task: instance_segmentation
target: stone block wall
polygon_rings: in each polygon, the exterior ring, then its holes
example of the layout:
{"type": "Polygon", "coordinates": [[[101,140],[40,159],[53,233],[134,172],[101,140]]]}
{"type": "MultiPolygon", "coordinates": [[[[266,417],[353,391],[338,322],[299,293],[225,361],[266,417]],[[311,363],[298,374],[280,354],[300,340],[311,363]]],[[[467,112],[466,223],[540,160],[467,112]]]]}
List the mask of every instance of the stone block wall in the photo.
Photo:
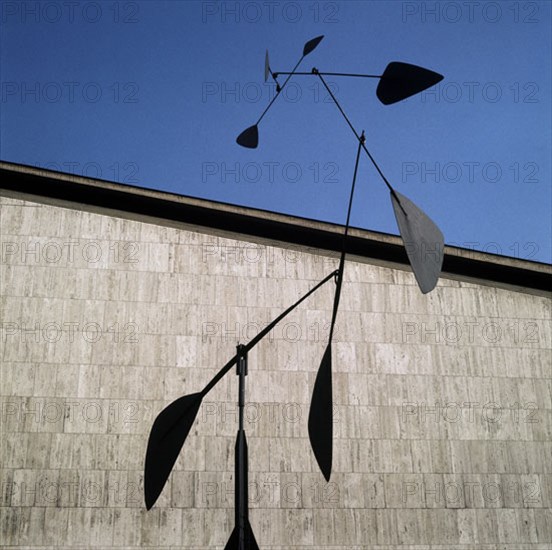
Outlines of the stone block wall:
{"type": "MultiPolygon", "coordinates": [[[[237,377],[230,373],[206,398],[165,490],[154,508],[147,513],[143,502],[143,465],[148,434],[155,416],[172,400],[201,389],[242,344],[337,266],[337,259],[309,250],[211,234],[200,228],[177,228],[14,198],[1,197],[2,277],[0,539],[4,548],[224,548],[233,526],[233,453],[237,423],[237,377]]],[[[261,549],[544,550],[552,546],[552,417],[550,300],[544,297],[443,277],[432,294],[421,295],[410,272],[353,260],[347,262],[334,348],[334,468],[329,485],[318,470],[308,441],[307,418],[313,383],[326,343],[335,287],[331,281],[294,311],[249,355],[246,420],[249,447],[250,521],[261,549]]]]}

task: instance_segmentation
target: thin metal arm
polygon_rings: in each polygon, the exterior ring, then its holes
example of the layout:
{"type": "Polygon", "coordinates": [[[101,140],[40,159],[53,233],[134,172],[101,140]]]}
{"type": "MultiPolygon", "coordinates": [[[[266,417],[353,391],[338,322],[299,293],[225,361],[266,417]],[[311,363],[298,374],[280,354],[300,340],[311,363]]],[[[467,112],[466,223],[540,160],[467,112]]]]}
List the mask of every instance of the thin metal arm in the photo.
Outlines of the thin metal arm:
{"type": "Polygon", "coordinates": [[[407,214],[402,205],[399,198],[395,192],[395,191],[381,170],[373,157],[366,147],[365,143],[361,140],[361,136],[357,132],[334,95],[321,74],[320,74],[316,68],[312,68],[312,72],[318,76],[329,94],[333,100],[355,136],[366,153],[379,174],[398,203],[406,217],[407,214]]]}
{"type": "MultiPolygon", "coordinates": [[[[242,355],[249,351],[276,326],[276,324],[280,321],[317,290],[336,275],[339,271],[335,270],[327,276],[295,303],[287,309],[269,324],[248,343],[243,346],[242,351],[242,355]]],[[[233,358],[228,361],[206,386],[201,392],[201,396],[204,397],[220,380],[232,367],[238,359],[238,353],[233,358]]]]}
{"type": "Polygon", "coordinates": [[[354,171],[350,195],[345,229],[342,241],[342,246],[339,266],[337,278],[337,283],[334,301],[330,330],[329,341],[332,342],[333,333],[338,310],[343,276],[346,252],[346,244],[349,228],[350,218],[358,169],[361,147],[365,140],[364,130],[360,137],[357,151],[354,171]]]}
{"type": "MultiPolygon", "coordinates": [[[[269,103],[263,112],[260,116],[256,123],[258,125],[278,96],[283,90],[289,80],[294,73],[297,68],[304,58],[304,54],[297,63],[293,70],[286,79],[283,84],[269,103]]],[[[277,73],[274,73],[274,78],[277,73]]]]}
{"type": "Polygon", "coordinates": [[[342,257],[345,253],[345,247],[346,239],[348,234],[350,218],[352,207],[354,193],[358,168],[361,147],[365,140],[365,135],[363,130],[359,140],[359,144],[357,153],[354,172],[347,214],[345,230],[343,238],[342,249],[342,257]]]}
{"type": "MultiPolygon", "coordinates": [[[[361,74],[355,73],[350,73],[328,72],[320,72],[321,75],[326,76],[352,77],[369,78],[382,78],[382,75],[361,74]]],[[[294,73],[279,71],[273,73],[273,76],[276,77],[279,75],[288,75],[293,74],[303,76],[311,76],[315,73],[311,72],[296,72],[294,73]]]]}

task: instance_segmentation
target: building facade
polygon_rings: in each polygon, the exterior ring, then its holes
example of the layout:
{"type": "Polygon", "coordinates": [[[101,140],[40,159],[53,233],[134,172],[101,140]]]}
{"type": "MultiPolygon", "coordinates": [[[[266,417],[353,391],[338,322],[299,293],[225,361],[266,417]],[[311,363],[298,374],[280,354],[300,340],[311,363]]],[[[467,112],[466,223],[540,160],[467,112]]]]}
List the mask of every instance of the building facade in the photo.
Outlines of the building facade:
{"type": "MultiPolygon", "coordinates": [[[[230,372],[205,398],[194,425],[158,503],[147,513],[143,497],[143,468],[148,435],[156,415],[178,396],[198,392],[235,353],[236,344],[244,343],[337,267],[342,227],[2,163],[1,229],[2,253],[1,482],[1,539],[4,548],[224,548],[234,526],[234,448],[237,425],[237,376],[230,372]]],[[[289,315],[250,353],[245,416],[249,450],[249,520],[261,549],[391,550],[546,550],[552,546],[552,409],[550,268],[541,264],[447,247],[443,274],[434,292],[422,296],[408,267],[399,237],[352,229],[334,344],[334,465],[330,483],[326,483],[311,452],[306,422],[314,380],[327,340],[335,285],[331,280],[289,315]]]]}

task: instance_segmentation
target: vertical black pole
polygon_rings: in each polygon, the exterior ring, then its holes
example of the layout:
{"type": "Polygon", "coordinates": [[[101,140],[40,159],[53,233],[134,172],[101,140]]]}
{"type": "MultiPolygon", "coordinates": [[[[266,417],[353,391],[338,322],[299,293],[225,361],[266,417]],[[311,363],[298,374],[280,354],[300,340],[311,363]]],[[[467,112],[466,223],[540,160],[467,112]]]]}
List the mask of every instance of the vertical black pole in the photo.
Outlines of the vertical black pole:
{"type": "Polygon", "coordinates": [[[248,468],[247,459],[247,446],[243,422],[245,401],[245,377],[247,374],[247,352],[244,353],[244,345],[238,345],[237,348],[238,359],[237,364],[237,373],[239,377],[239,427],[236,447],[235,468],[235,485],[236,525],[238,529],[238,550],[247,550],[249,546],[247,539],[248,511],[248,485],[247,472],[248,468]]]}

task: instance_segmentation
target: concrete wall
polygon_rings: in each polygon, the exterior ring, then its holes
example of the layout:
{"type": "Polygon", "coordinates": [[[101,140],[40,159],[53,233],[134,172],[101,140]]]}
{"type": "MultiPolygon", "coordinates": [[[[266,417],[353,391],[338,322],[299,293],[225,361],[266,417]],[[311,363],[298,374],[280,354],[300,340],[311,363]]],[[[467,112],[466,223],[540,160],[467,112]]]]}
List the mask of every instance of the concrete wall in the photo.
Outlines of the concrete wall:
{"type": "MultiPolygon", "coordinates": [[[[223,548],[233,527],[233,451],[237,422],[236,407],[237,377],[231,373],[208,395],[163,494],[152,512],[144,511],[142,476],[147,437],[154,418],[172,399],[198,391],[235,352],[235,343],[247,340],[338,265],[336,258],[212,235],[9,198],[2,198],[1,530],[0,539],[5,548],[223,548]]],[[[250,520],[261,548],[390,549],[550,549],[552,542],[552,438],[550,301],[543,297],[443,278],[434,292],[423,297],[409,272],[352,261],[347,263],[334,349],[334,472],[328,485],[318,470],[307,437],[307,415],[314,378],[326,344],[334,289],[331,282],[291,314],[250,354],[246,412],[250,462],[250,520]]]]}

